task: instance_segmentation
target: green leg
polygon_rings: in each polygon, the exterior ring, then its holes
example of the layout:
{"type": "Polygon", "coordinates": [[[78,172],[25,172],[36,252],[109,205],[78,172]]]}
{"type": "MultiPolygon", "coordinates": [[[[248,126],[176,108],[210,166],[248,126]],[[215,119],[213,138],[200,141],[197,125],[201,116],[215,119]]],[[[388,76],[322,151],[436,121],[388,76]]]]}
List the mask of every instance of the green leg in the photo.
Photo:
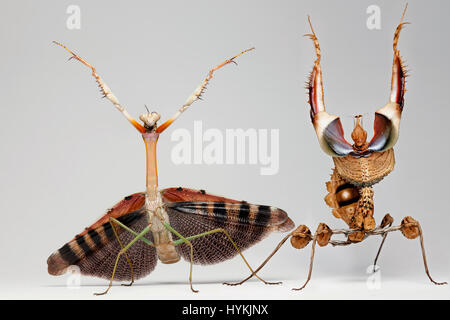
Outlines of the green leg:
{"type": "MultiPolygon", "coordinates": [[[[174,245],[177,245],[202,237],[212,234],[220,232],[224,233],[241,257],[249,269],[252,273],[256,277],[261,281],[266,284],[279,284],[279,282],[271,283],[273,282],[268,282],[258,276],[253,270],[240,250],[229,234],[226,230],[222,228],[218,228],[218,229],[211,230],[209,231],[183,238],[179,236],[181,238],[178,240],[174,241],[174,245]]],[[[173,228],[169,226],[169,227],[173,229],[173,228]]],[[[192,261],[192,257],[191,255],[191,259],[192,261]]]]}
{"type": "MultiPolygon", "coordinates": [[[[114,221],[116,224],[123,228],[127,231],[131,233],[136,236],[138,236],[138,233],[128,227],[122,223],[118,220],[114,218],[111,217],[110,220],[114,221]]],[[[145,238],[140,239],[140,240],[151,246],[154,246],[154,244],[149,240],[145,238]]]]}
{"type": "MultiPolygon", "coordinates": [[[[118,241],[122,250],[124,247],[116,229],[115,224],[123,228],[136,236],[138,235],[137,233],[123,224],[118,220],[110,216],[109,221],[110,223],[116,238],[118,241]]],[[[125,253],[125,256],[127,260],[128,264],[130,268],[131,278],[131,282],[128,284],[121,284],[124,286],[131,286],[134,282],[134,275],[133,266],[131,261],[127,253],[125,253]]],[[[147,244],[151,244],[151,243],[148,239],[144,238],[140,240],[147,240],[147,244]]]]}
{"type": "MultiPolygon", "coordinates": [[[[122,250],[124,247],[114,224],[116,223],[117,225],[117,220],[113,218],[110,217],[109,221],[114,233],[117,240],[121,247],[122,250]]],[[[125,253],[125,256],[129,265],[130,269],[131,276],[131,280],[129,284],[123,284],[121,285],[131,286],[134,282],[134,275],[133,266],[131,261],[129,258],[127,253],[125,253]]]]}
{"type": "Polygon", "coordinates": [[[93,293],[96,295],[103,295],[107,293],[110,289],[111,288],[114,277],[118,263],[119,259],[123,253],[124,254],[137,240],[142,240],[142,237],[150,231],[150,226],[148,226],[142,230],[139,234],[137,234],[135,238],[126,245],[126,246],[121,249],[117,256],[114,266],[112,274],[108,288],[104,292],[100,293],[93,293]]]}
{"type": "Polygon", "coordinates": [[[192,281],[193,258],[193,246],[191,242],[187,239],[184,237],[168,224],[165,222],[164,221],[164,225],[166,229],[167,229],[179,237],[182,242],[188,244],[190,247],[190,268],[189,281],[191,290],[195,293],[199,292],[193,288],[192,281]]]}

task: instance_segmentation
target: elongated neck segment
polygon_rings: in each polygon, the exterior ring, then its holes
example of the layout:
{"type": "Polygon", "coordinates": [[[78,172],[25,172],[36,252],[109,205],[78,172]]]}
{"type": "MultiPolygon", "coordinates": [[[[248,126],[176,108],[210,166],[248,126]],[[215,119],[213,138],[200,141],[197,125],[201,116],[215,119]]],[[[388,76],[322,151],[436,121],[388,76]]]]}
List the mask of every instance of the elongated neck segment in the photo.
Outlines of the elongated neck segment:
{"type": "Polygon", "coordinates": [[[156,147],[159,136],[159,133],[153,132],[146,132],[142,134],[146,149],[146,165],[147,171],[146,188],[147,198],[149,201],[156,200],[157,196],[158,181],[157,170],[156,147]]]}

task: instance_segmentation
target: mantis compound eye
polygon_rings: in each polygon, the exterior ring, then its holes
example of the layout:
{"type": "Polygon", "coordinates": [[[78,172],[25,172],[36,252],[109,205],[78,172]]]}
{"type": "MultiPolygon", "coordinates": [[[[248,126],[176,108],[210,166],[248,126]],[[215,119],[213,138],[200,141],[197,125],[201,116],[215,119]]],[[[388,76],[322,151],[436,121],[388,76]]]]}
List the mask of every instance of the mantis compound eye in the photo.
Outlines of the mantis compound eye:
{"type": "Polygon", "coordinates": [[[146,128],[151,129],[155,127],[157,122],[160,118],[160,116],[159,114],[155,112],[150,112],[152,113],[142,114],[139,117],[139,118],[144,124],[146,128]]]}

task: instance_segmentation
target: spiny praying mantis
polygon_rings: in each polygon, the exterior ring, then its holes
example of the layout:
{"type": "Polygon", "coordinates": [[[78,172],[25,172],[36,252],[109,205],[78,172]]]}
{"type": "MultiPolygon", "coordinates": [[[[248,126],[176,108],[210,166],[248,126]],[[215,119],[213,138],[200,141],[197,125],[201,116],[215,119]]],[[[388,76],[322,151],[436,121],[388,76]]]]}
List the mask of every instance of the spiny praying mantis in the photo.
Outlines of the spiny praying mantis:
{"type": "Polygon", "coordinates": [[[325,112],[322,72],[320,61],[322,56],[318,40],[308,15],[308,20],[312,33],[305,35],[313,41],[316,57],[313,68],[306,85],[308,92],[311,119],[320,145],[323,151],[332,157],[335,166],[330,181],[326,183],[328,193],[324,201],[331,207],[334,217],[342,219],[351,229],[332,229],[324,223],[320,223],[313,235],[306,225],[301,225],[284,237],[273,251],[259,267],[253,273],[243,280],[229,285],[241,285],[259,272],[289,238],[294,248],[301,249],[305,247],[312,241],[312,245],[308,275],[306,280],[302,286],[292,290],[302,290],[311,279],[316,245],[323,246],[330,244],[334,246],[343,246],[360,243],[371,235],[382,235],[382,240],[374,261],[374,269],[387,236],[389,232],[400,231],[407,239],[414,239],[419,237],[425,270],[426,274],[432,283],[439,285],[448,284],[444,282],[437,282],[431,276],[429,271],[424,248],[422,229],[418,221],[409,216],[405,217],[399,226],[392,226],[393,218],[387,213],[377,227],[373,217],[374,211],[374,192],[372,186],[379,182],[393,170],[395,162],[393,148],[398,140],[401,116],[403,110],[406,79],[406,70],[397,46],[401,30],[409,22],[403,22],[407,6],[403,12],[401,20],[394,33],[393,46],[394,53],[389,101],[385,106],[376,111],[374,123],[374,137],[367,142],[367,132],[362,128],[361,115],[355,116],[355,125],[351,135],[354,143],[350,144],[344,137],[344,131],[339,117],[325,112]],[[347,235],[346,241],[332,239],[332,235],[347,235]]]}

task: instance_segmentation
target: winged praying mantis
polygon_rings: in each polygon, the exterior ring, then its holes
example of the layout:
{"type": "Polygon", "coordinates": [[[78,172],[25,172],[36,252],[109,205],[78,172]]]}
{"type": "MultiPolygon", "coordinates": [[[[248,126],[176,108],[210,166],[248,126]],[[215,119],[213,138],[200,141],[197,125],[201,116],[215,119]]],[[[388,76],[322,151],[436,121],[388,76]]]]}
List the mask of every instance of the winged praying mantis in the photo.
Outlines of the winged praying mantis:
{"type": "Polygon", "coordinates": [[[163,264],[177,263],[181,257],[190,262],[189,279],[191,291],[196,292],[192,284],[192,264],[211,264],[218,263],[239,255],[250,270],[253,271],[241,251],[253,245],[273,231],[285,232],[293,228],[294,224],[283,210],[270,206],[253,204],[209,194],[204,191],[178,187],[158,190],[156,148],[159,136],[190,106],[201,97],[215,71],[230,63],[234,63],[235,59],[253,48],[244,51],[211,69],[206,77],[176,113],[164,123],[158,126],[160,115],[154,111],[140,115],[141,124],[130,115],[103,80],[92,65],[60,43],[54,42],[71,53],[71,58],[75,59],[91,69],[92,73],[102,93],[125,117],[142,136],[146,150],[146,191],[132,194],[126,197],[114,206],[97,221],[52,254],[48,259],[48,272],[52,275],[60,275],[65,273],[72,264],[78,266],[82,274],[110,279],[108,289],[96,295],[107,294],[114,281],[130,281],[129,286],[137,279],[144,277],[153,271],[159,259],[163,264]]]}

